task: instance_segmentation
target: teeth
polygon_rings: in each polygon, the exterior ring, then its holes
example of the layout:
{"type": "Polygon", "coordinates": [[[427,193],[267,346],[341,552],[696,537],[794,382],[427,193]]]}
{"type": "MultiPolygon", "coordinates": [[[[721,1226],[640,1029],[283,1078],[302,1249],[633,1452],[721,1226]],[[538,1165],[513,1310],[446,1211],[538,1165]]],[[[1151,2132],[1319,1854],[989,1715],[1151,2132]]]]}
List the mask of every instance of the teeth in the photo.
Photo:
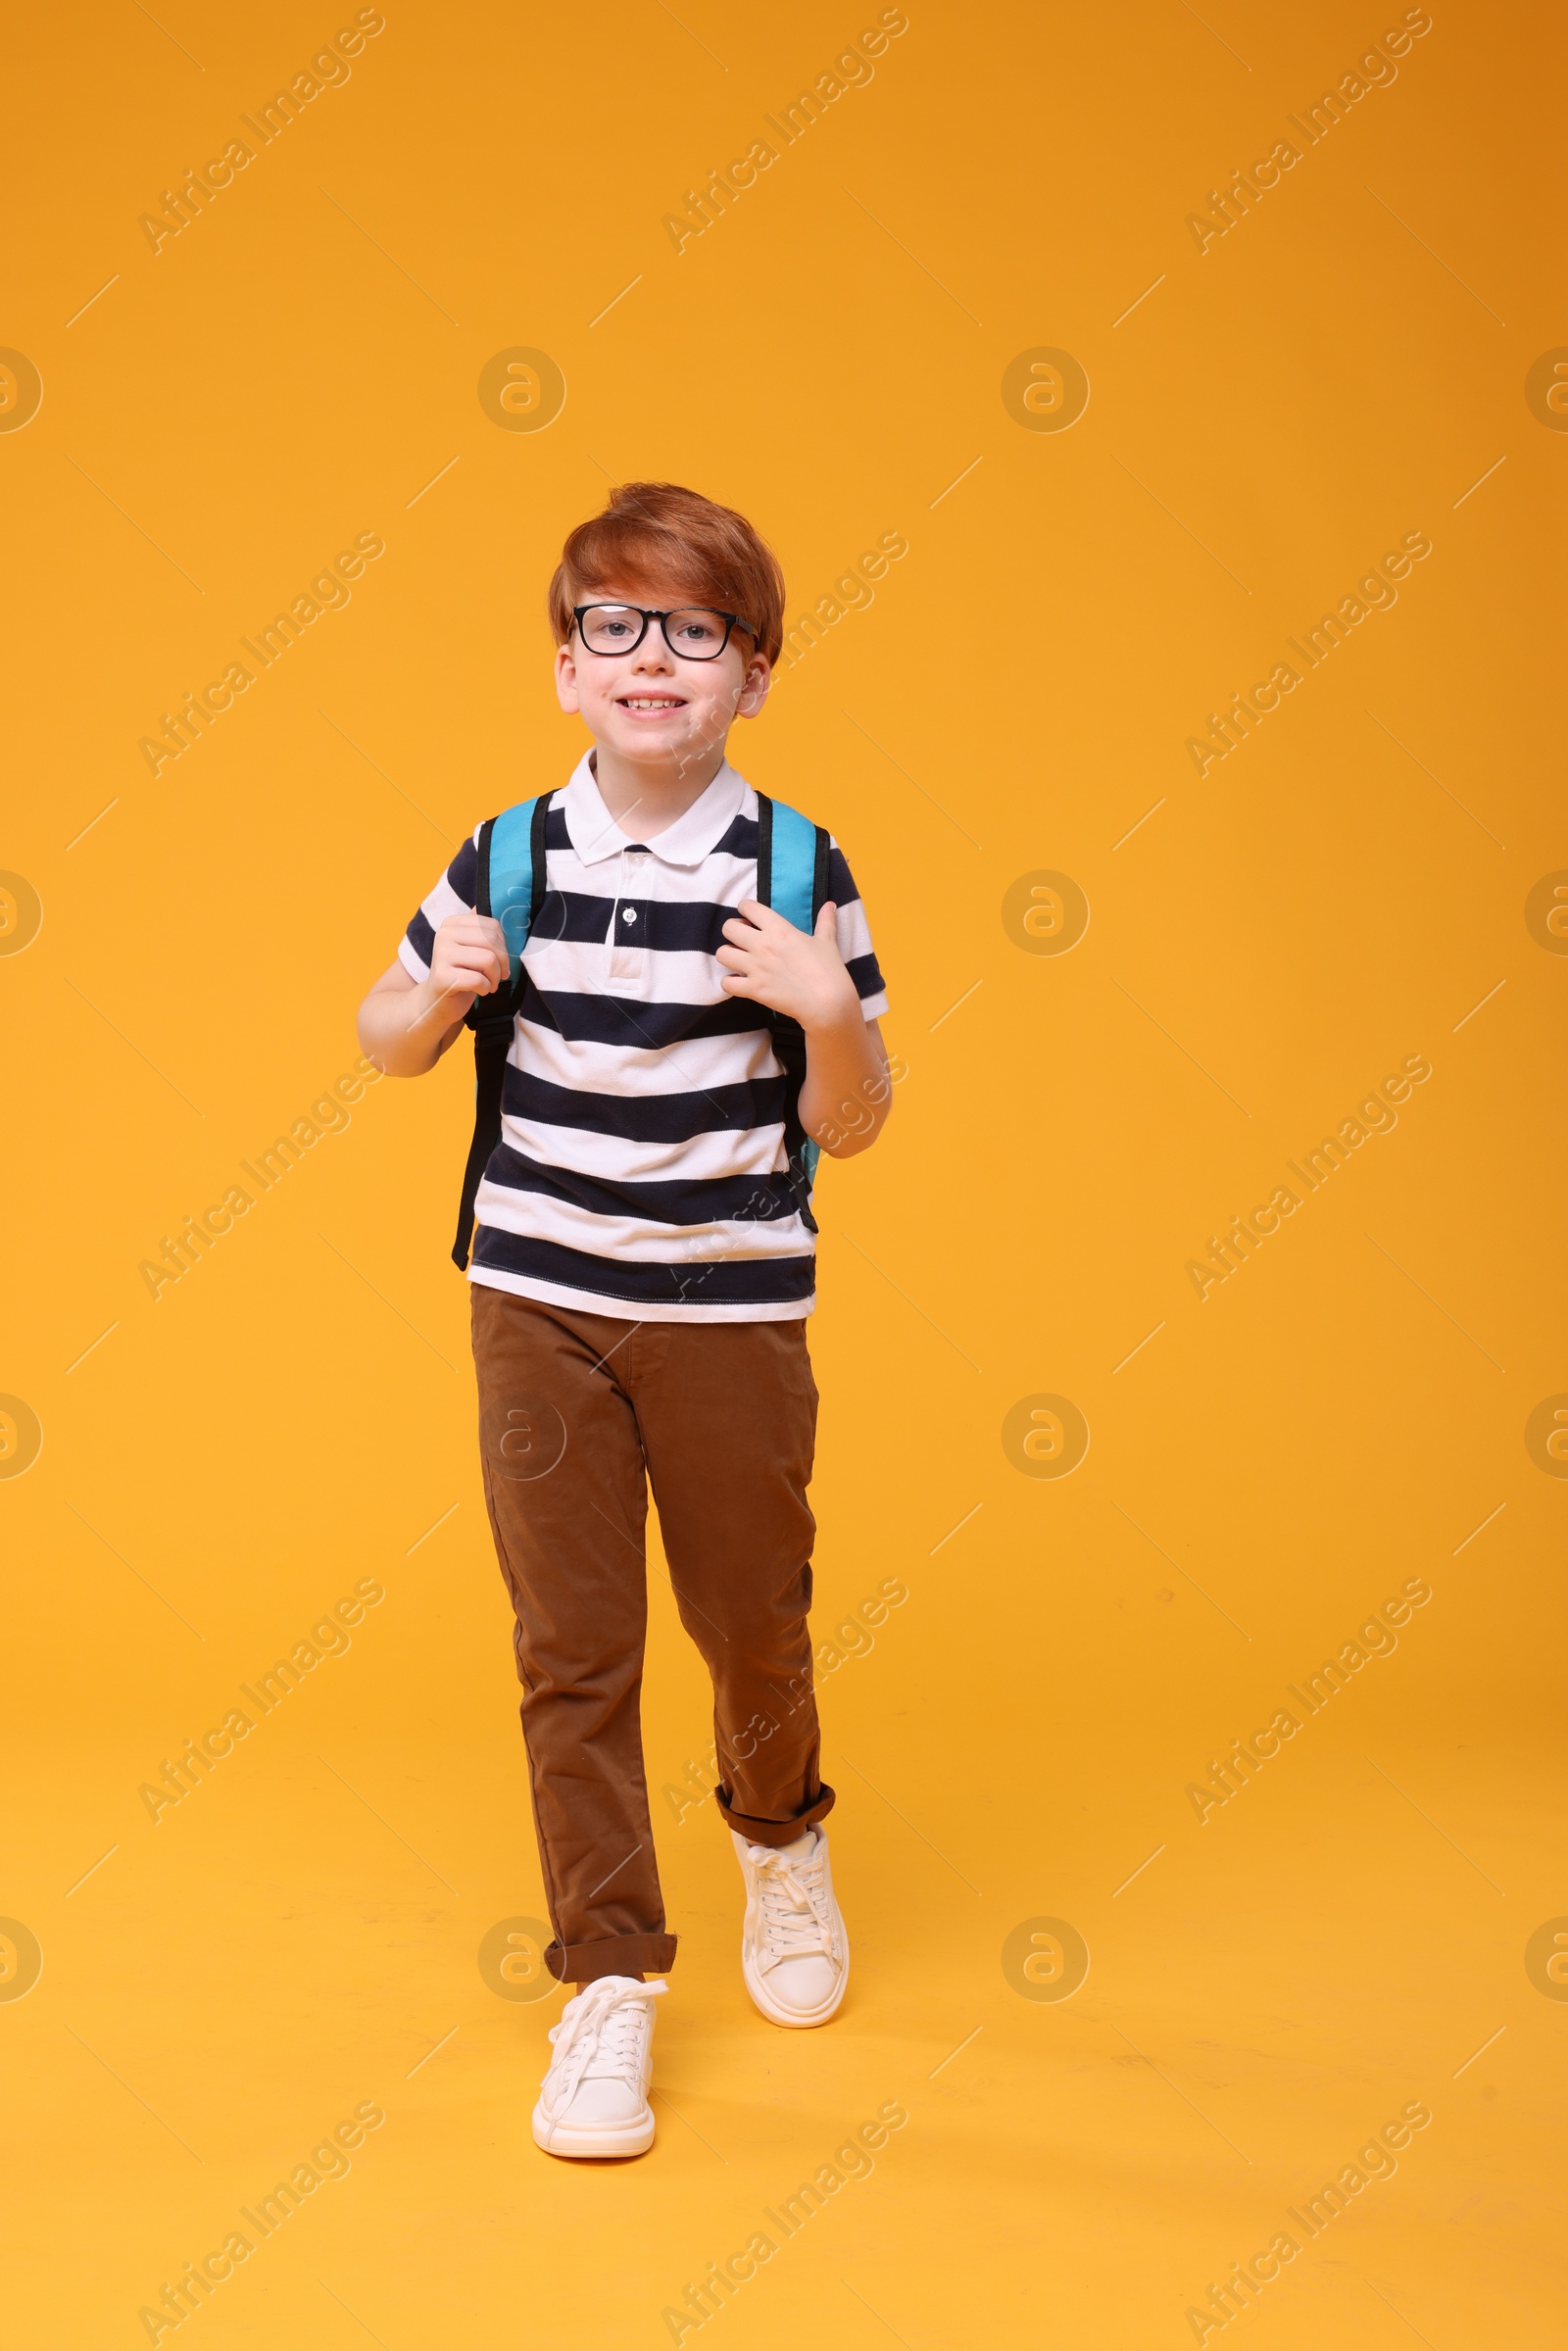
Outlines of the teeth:
{"type": "Polygon", "coordinates": [[[624,707],[646,710],[656,710],[676,709],[684,706],[678,700],[671,698],[623,698],[624,707]]]}

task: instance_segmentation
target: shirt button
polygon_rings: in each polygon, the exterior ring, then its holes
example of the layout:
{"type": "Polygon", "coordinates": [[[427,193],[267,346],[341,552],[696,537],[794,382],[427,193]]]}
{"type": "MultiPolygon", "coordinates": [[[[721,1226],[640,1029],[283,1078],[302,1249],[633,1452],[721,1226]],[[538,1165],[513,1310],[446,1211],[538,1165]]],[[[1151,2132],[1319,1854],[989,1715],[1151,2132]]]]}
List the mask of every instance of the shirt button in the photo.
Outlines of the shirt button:
{"type": "Polygon", "coordinates": [[[637,916],[633,909],[627,908],[623,910],[622,917],[623,922],[630,924],[635,923],[637,916]]]}

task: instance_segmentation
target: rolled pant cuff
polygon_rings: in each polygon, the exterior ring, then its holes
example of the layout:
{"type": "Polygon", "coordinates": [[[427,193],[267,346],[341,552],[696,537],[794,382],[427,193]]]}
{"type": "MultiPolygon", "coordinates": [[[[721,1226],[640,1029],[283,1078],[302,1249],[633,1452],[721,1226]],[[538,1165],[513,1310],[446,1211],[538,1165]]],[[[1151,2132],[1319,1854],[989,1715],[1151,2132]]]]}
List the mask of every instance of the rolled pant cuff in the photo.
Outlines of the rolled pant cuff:
{"type": "Polygon", "coordinates": [[[544,1953],[546,1968],[558,1981],[586,1984],[609,1975],[665,1974],[672,1966],[679,1937],[668,1933],[622,1935],[564,1946],[559,1940],[552,1941],[544,1953]]]}
{"type": "Polygon", "coordinates": [[[785,1822],[753,1818],[736,1812],[731,1806],[727,1792],[721,1786],[713,1790],[715,1805],[727,1825],[750,1841],[771,1847],[782,1847],[794,1841],[806,1828],[823,1819],[835,1802],[835,1791],[824,1784],[813,1801],[797,1816],[785,1822]]]}

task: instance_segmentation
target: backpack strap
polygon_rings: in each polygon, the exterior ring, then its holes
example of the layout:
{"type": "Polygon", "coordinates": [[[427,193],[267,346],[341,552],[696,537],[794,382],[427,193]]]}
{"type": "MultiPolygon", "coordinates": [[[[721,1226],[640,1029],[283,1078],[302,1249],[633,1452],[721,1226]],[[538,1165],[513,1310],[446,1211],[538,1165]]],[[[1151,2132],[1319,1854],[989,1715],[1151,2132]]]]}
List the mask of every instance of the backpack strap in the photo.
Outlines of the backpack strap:
{"type": "Polygon", "coordinates": [[[542,905],[547,884],[546,816],[551,794],[514,806],[481,826],[477,847],[475,911],[501,921],[509,952],[509,980],[492,995],[475,999],[465,1020],[474,1033],[475,1082],[474,1128],[465,1171],[453,1260],[460,1270],[467,1269],[477,1189],[491,1154],[500,1141],[504,1075],[523,990],[522,955],[542,905]]]}
{"type": "MultiPolygon", "coordinates": [[[[809,936],[827,897],[831,836],[794,808],[759,793],[758,899],[809,936]]],[[[790,1084],[785,1128],[788,1172],[803,1221],[811,1232],[818,1230],[809,1203],[819,1152],[819,1146],[806,1134],[799,1117],[799,1101],[806,1074],[806,1049],[804,1031],[792,1017],[771,1011],[767,1014],[775,1053],[790,1084]]]]}

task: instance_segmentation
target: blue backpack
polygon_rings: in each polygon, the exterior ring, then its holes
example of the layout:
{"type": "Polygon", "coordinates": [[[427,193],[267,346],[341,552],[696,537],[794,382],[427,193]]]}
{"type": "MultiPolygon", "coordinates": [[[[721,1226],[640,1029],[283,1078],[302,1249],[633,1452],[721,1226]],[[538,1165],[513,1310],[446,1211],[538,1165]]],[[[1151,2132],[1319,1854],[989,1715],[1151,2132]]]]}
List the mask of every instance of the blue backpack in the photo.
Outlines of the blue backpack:
{"type": "MultiPolygon", "coordinates": [[[[546,895],[546,813],[552,794],[515,805],[482,826],[478,840],[475,911],[499,919],[509,947],[510,982],[490,996],[476,999],[466,1018],[475,1037],[475,1121],[464,1180],[453,1260],[461,1271],[468,1265],[477,1189],[492,1152],[500,1142],[505,1068],[523,993],[522,955],[546,895]]],[[[758,900],[809,935],[827,897],[830,841],[827,832],[791,808],[758,793],[758,900]]],[[[760,1006],[788,1083],[785,1136],[789,1178],[804,1223],[816,1232],[809,1195],[820,1151],[799,1122],[799,1099],[806,1072],[805,1033],[793,1018],[760,1006]]]]}

